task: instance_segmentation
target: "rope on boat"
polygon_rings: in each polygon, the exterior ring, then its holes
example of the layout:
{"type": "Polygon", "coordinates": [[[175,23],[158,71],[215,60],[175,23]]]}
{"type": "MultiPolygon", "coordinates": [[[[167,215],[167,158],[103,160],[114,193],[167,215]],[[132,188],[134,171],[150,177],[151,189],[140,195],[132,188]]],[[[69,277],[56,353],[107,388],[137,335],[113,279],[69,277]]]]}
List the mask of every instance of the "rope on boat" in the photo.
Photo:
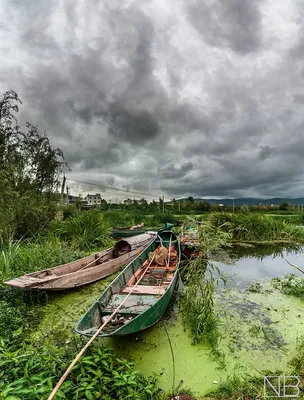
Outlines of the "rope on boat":
{"type": "Polygon", "coordinates": [[[52,400],[55,396],[60,387],[63,383],[73,368],[84,353],[86,350],[99,334],[107,324],[111,321],[114,316],[119,310],[137,286],[154,260],[155,254],[154,254],[151,260],[145,269],[143,273],[132,288],[130,292],[128,294],[110,316],[109,319],[102,324],[91,338],[81,350],[72,362],[60,379],[56,385],[52,392],[48,398],[48,400],[52,400]]]}

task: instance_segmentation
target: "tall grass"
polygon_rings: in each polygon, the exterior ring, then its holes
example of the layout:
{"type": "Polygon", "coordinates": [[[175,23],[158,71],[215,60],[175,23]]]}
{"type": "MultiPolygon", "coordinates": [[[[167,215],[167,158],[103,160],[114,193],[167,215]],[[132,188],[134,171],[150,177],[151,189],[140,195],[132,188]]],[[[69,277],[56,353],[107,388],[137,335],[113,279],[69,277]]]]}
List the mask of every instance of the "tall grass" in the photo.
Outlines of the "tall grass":
{"type": "Polygon", "coordinates": [[[102,248],[110,245],[111,242],[109,236],[111,231],[109,223],[105,219],[101,212],[98,210],[90,210],[73,215],[65,221],[61,221],[55,224],[53,230],[55,234],[61,239],[74,246],[79,248],[81,250],[89,250],[96,247],[102,248]]]}
{"type": "Polygon", "coordinates": [[[0,254],[0,283],[4,281],[6,277],[10,276],[14,267],[14,265],[17,255],[20,250],[21,240],[13,242],[15,241],[10,240],[6,246],[3,245],[0,254]]]}
{"type": "Polygon", "coordinates": [[[16,242],[10,242],[7,246],[3,247],[0,253],[0,272],[2,281],[27,273],[49,268],[69,262],[81,257],[84,253],[79,250],[70,247],[56,238],[49,237],[48,240],[44,240],[36,239],[35,241],[22,243],[20,241],[16,242]]]}
{"type": "Polygon", "coordinates": [[[292,215],[272,215],[267,217],[277,220],[280,220],[284,222],[291,223],[297,225],[304,225],[304,214],[296,214],[292,215]]]}
{"type": "Polygon", "coordinates": [[[232,232],[234,240],[241,241],[304,241],[304,231],[303,227],[288,223],[283,220],[255,213],[237,213],[233,214],[229,213],[214,213],[209,216],[210,223],[215,227],[220,227],[220,229],[226,232],[232,232]]]}
{"type": "Polygon", "coordinates": [[[112,227],[126,227],[136,225],[144,221],[144,228],[153,228],[160,227],[166,223],[180,224],[182,222],[182,218],[180,216],[176,216],[172,214],[166,213],[156,213],[150,214],[139,211],[126,212],[112,211],[103,211],[102,214],[105,221],[112,227]]]}

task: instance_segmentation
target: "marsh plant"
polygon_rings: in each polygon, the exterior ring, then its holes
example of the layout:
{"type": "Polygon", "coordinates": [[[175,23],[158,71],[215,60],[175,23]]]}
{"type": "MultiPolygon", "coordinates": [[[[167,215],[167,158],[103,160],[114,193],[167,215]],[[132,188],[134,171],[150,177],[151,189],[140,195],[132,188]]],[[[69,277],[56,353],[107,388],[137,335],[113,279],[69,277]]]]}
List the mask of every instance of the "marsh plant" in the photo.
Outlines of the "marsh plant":
{"type": "Polygon", "coordinates": [[[0,285],[4,281],[6,277],[10,275],[14,266],[16,257],[19,251],[21,243],[21,240],[13,242],[15,241],[10,240],[7,245],[2,244],[2,248],[0,251],[0,285]]]}
{"type": "Polygon", "coordinates": [[[209,254],[219,249],[226,244],[230,237],[229,233],[224,232],[219,228],[213,228],[210,224],[206,223],[197,227],[198,235],[198,256],[187,263],[182,270],[182,276],[186,286],[181,299],[181,309],[184,323],[189,327],[192,337],[193,344],[204,342],[208,342],[211,346],[213,355],[221,356],[218,346],[220,335],[217,316],[214,311],[214,302],[213,298],[214,290],[220,281],[226,281],[219,268],[209,260],[209,254]]]}
{"type": "Polygon", "coordinates": [[[210,399],[225,400],[229,399],[232,400],[252,400],[261,399],[263,395],[263,377],[250,377],[252,376],[243,377],[238,375],[234,375],[227,378],[226,381],[220,382],[216,389],[206,394],[206,399],[210,399]]]}
{"type": "Polygon", "coordinates": [[[231,232],[235,241],[281,241],[285,242],[300,241],[304,241],[304,230],[302,226],[298,226],[281,219],[275,219],[269,216],[256,213],[212,213],[209,218],[210,223],[215,227],[219,227],[226,232],[231,232]]]}
{"type": "Polygon", "coordinates": [[[272,280],[272,284],[274,287],[278,289],[282,292],[286,294],[291,295],[298,297],[303,297],[304,295],[304,278],[300,277],[298,277],[294,274],[290,274],[282,278],[273,278],[272,280]]]}
{"type": "Polygon", "coordinates": [[[97,247],[102,248],[111,244],[109,239],[110,231],[110,225],[105,220],[102,214],[99,210],[90,210],[79,213],[73,215],[64,221],[60,221],[54,224],[53,227],[54,234],[58,236],[61,239],[74,246],[82,250],[88,250],[97,247]]]}
{"type": "Polygon", "coordinates": [[[50,234],[46,237],[28,241],[11,241],[0,249],[0,283],[8,279],[27,273],[49,268],[69,262],[81,257],[84,253],[76,248],[68,246],[67,243],[62,242],[53,235],[50,234]]]}

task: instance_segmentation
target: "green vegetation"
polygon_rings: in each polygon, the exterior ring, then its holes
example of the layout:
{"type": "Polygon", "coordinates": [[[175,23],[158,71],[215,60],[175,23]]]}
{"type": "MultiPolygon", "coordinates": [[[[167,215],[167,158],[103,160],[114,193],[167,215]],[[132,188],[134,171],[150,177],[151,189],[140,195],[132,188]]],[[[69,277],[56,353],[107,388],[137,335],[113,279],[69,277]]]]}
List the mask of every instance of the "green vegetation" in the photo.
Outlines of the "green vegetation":
{"type": "MultiPolygon", "coordinates": [[[[215,390],[210,392],[204,396],[204,399],[215,400],[215,399],[222,400],[241,400],[262,398],[264,393],[264,376],[278,376],[282,375],[282,371],[261,371],[260,376],[240,375],[234,375],[219,384],[215,390]]],[[[299,398],[303,398],[304,388],[303,390],[304,374],[304,338],[303,336],[298,339],[295,354],[289,361],[289,365],[291,369],[288,374],[291,376],[297,376],[302,383],[301,392],[299,398]]],[[[293,388],[293,392],[289,392],[292,394],[295,393],[293,388]]],[[[291,384],[295,384],[292,381],[291,384]]]]}
{"type": "Polygon", "coordinates": [[[73,215],[69,218],[54,225],[53,232],[61,239],[65,241],[70,245],[77,246],[82,250],[88,250],[95,246],[104,247],[109,246],[111,242],[109,238],[111,230],[109,223],[106,222],[104,217],[100,211],[96,210],[89,210],[89,211],[78,213],[73,215]]]}
{"type": "MultiPolygon", "coordinates": [[[[143,400],[160,399],[162,395],[161,391],[156,387],[156,380],[134,371],[132,363],[117,357],[111,349],[92,346],[73,370],[69,378],[58,391],[57,398],[66,399],[73,399],[84,398],[90,400],[104,399],[109,400],[116,399],[120,400],[129,399],[138,399],[143,400]]],[[[16,347],[4,340],[0,341],[0,399],[15,400],[19,399],[40,400],[47,399],[53,386],[67,368],[69,361],[77,353],[80,343],[70,341],[68,346],[63,346],[64,342],[60,342],[61,347],[55,346],[50,342],[38,347],[16,347]]],[[[61,340],[65,339],[61,331],[61,340]]]]}
{"type": "Polygon", "coordinates": [[[75,248],[69,246],[51,234],[46,238],[39,238],[35,240],[22,242],[20,241],[14,242],[10,241],[6,246],[2,246],[0,253],[0,283],[16,276],[31,272],[53,267],[59,265],[70,262],[80,257],[85,254],[75,247],[75,248]]]}
{"type": "Polygon", "coordinates": [[[224,232],[219,228],[215,228],[210,224],[207,223],[198,228],[198,237],[199,241],[198,246],[199,256],[187,262],[185,269],[182,269],[182,276],[186,282],[186,286],[181,298],[180,305],[184,323],[190,328],[193,344],[204,342],[210,344],[212,351],[212,356],[216,357],[223,364],[223,357],[219,349],[219,341],[221,336],[214,310],[213,293],[219,279],[225,282],[225,278],[214,264],[209,261],[208,254],[219,249],[225,245],[230,237],[229,233],[224,232]]]}
{"type": "Polygon", "coordinates": [[[294,274],[290,274],[283,278],[276,278],[272,279],[272,283],[274,287],[280,290],[284,293],[290,295],[303,298],[304,294],[304,278],[300,277],[298,277],[294,274]]]}
{"type": "Polygon", "coordinates": [[[14,90],[5,93],[0,103],[0,223],[0,242],[5,243],[12,239],[31,235],[43,227],[47,226],[54,217],[56,212],[56,204],[58,200],[57,191],[60,173],[66,164],[61,149],[53,149],[45,133],[40,133],[37,126],[27,124],[25,132],[20,129],[15,115],[19,110],[18,106],[21,102],[14,90]]]}
{"type": "Polygon", "coordinates": [[[262,398],[263,392],[263,377],[244,377],[237,375],[229,377],[226,381],[220,383],[215,391],[209,392],[206,396],[206,398],[211,399],[234,400],[257,399],[262,398]]]}
{"type": "Polygon", "coordinates": [[[210,223],[215,227],[220,227],[220,229],[226,232],[232,232],[234,241],[281,241],[285,242],[300,241],[304,241],[304,231],[303,227],[288,223],[281,219],[273,218],[263,215],[255,213],[212,213],[209,218],[210,223]]]}

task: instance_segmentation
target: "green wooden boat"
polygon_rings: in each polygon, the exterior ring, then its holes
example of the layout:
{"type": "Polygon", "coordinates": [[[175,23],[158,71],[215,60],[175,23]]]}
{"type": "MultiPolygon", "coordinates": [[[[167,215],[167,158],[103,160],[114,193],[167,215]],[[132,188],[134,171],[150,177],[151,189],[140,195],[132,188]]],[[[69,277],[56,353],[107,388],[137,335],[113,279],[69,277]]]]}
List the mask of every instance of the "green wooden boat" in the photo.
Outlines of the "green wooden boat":
{"type": "Polygon", "coordinates": [[[129,237],[146,233],[149,231],[155,231],[158,233],[160,233],[166,230],[171,230],[173,226],[174,225],[170,223],[166,223],[164,227],[160,227],[147,230],[148,229],[135,229],[137,228],[132,229],[132,227],[118,228],[113,228],[112,231],[111,236],[115,239],[119,239],[129,237]]]}
{"type": "Polygon", "coordinates": [[[169,231],[163,231],[159,235],[137,258],[128,265],[125,268],[103,293],[100,297],[89,309],[76,326],[76,332],[86,336],[93,336],[97,330],[109,317],[118,306],[124,301],[122,306],[117,313],[108,323],[98,337],[113,336],[118,337],[136,333],[152,326],[159,320],[166,310],[172,297],[178,278],[178,271],[180,260],[180,247],[179,240],[173,232],[169,231]],[[155,256],[150,266],[149,253],[153,252],[156,254],[162,250],[168,253],[164,265],[159,265],[154,261],[159,259],[155,256]],[[171,245],[170,250],[164,250],[162,246],[167,248],[171,245]]]}

